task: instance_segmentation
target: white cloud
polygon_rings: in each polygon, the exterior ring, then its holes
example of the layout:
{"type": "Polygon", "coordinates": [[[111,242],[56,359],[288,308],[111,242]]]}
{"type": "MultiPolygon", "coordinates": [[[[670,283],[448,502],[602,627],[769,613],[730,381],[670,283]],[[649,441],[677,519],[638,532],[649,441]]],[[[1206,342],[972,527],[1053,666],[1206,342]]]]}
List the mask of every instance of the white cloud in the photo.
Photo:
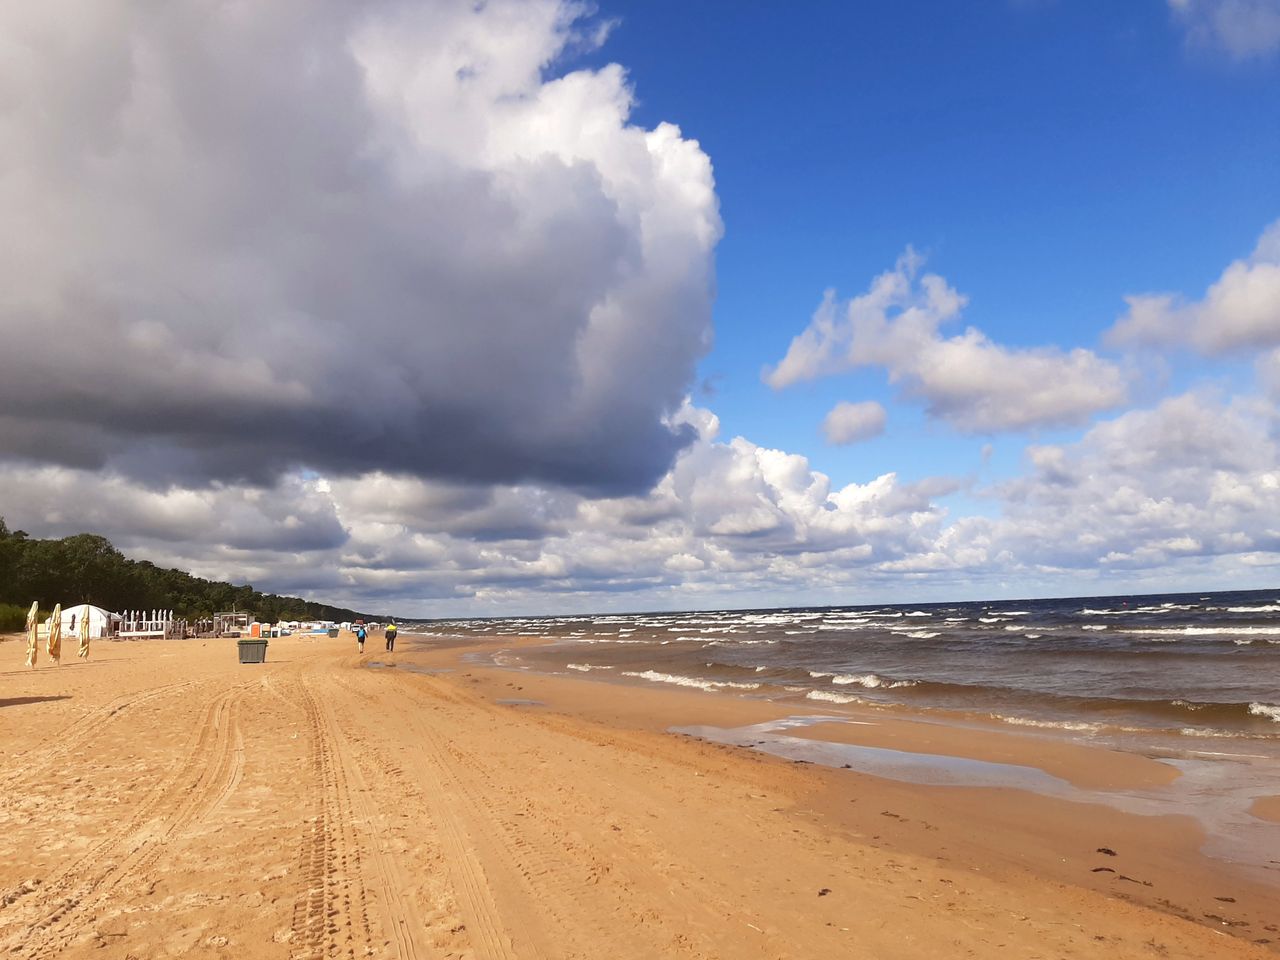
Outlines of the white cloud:
{"type": "Polygon", "coordinates": [[[823,430],[828,442],[838,445],[851,444],[881,435],[884,431],[887,417],[885,409],[880,404],[873,401],[856,403],[841,402],[828,413],[823,423],[823,430]]]}
{"type": "Polygon", "coordinates": [[[1251,256],[1231,263],[1208,289],[1202,301],[1187,302],[1173,294],[1144,294],[1126,297],[1130,309],[1108,333],[1109,342],[1120,345],[1188,346],[1206,355],[1218,355],[1234,351],[1265,349],[1280,346],[1280,219],[1265,229],[1251,256]]]}
{"type": "Polygon", "coordinates": [[[63,535],[88,529],[103,533],[129,552],[221,579],[250,580],[260,588],[306,593],[365,608],[395,601],[400,609],[426,612],[447,601],[452,611],[481,612],[498,603],[557,607],[567,594],[590,596],[592,606],[634,606],[637,592],[649,603],[678,606],[712,594],[748,603],[756,591],[807,591],[863,574],[874,577],[876,566],[929,548],[944,517],[931,500],[956,488],[945,478],[906,485],[891,474],[836,489],[801,456],[757,446],[742,438],[719,441],[717,420],[709,412],[687,407],[673,418],[698,430],[697,438],[649,494],[593,499],[567,490],[505,485],[466,489],[453,484],[374,473],[358,478],[290,476],[276,488],[249,491],[228,487],[157,491],[127,477],[61,467],[2,467],[6,518],[36,535],[63,535]]]}
{"type": "Polygon", "coordinates": [[[669,123],[647,131],[629,123],[633,96],[621,67],[553,73],[570,50],[600,40],[601,26],[570,0],[464,0],[175,5],[109,0],[91,6],[55,1],[0,7],[0,151],[5,157],[0,209],[0,450],[11,457],[106,468],[162,482],[206,477],[265,481],[303,464],[334,474],[357,474],[375,463],[394,472],[481,482],[543,481],[605,491],[644,489],[664,472],[690,435],[668,426],[709,343],[713,249],[721,231],[710,161],[669,123]]]}
{"type": "Polygon", "coordinates": [[[274,489],[248,490],[227,486],[155,490],[127,477],[61,467],[0,466],[6,521],[39,536],[101,531],[131,554],[210,576],[368,609],[432,615],[954,598],[962,595],[1059,594],[1168,588],[1181,570],[1185,586],[1258,582],[1280,558],[1280,416],[1268,401],[1190,393],[1098,423],[1076,443],[1031,446],[1024,476],[967,494],[991,500],[989,515],[949,516],[937,500],[965,489],[957,479],[940,477],[909,483],[890,473],[837,487],[803,457],[735,438],[720,440],[715,415],[688,406],[674,418],[697,429],[697,436],[650,493],[597,499],[567,490],[518,485],[474,487],[373,473],[357,478],[288,476],[274,489]]]}
{"type": "Polygon", "coordinates": [[[1189,393],[1163,401],[1153,409],[1133,411],[1093,427],[1077,444],[1028,448],[1029,474],[994,491],[1004,503],[1004,517],[989,529],[992,542],[1026,564],[1035,563],[1090,569],[1100,562],[1108,566],[1159,569],[1187,555],[1214,557],[1280,551],[1280,449],[1274,438],[1278,423],[1273,405],[1243,397],[1227,403],[1205,393],[1189,393]]]}
{"type": "Polygon", "coordinates": [[[924,402],[928,413],[966,432],[990,432],[1082,423],[1098,412],[1116,407],[1126,399],[1126,384],[1119,368],[1085,349],[1064,352],[1053,348],[1016,350],[1000,346],[972,327],[949,339],[938,332],[941,325],[958,319],[967,300],[939,276],[930,273],[917,278],[923,260],[910,249],[891,270],[876,278],[866,293],[842,304],[828,291],[807,329],[793,340],[783,360],[763,377],[774,388],[867,366],[882,366],[907,397],[924,402]]]}
{"type": "Polygon", "coordinates": [[[1280,0],[1168,0],[1169,6],[1193,43],[1220,47],[1235,59],[1244,60],[1268,55],[1280,48],[1280,0]]]}

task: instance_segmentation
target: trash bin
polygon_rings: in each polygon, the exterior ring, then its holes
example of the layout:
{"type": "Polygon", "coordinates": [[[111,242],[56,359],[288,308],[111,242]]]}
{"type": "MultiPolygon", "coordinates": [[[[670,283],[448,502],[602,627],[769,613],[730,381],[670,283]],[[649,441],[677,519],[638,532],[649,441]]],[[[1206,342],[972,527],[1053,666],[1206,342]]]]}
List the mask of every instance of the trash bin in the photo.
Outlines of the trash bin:
{"type": "Polygon", "coordinates": [[[339,630],[336,628],[331,628],[327,630],[327,634],[329,638],[337,638],[339,635],[339,630]]]}
{"type": "Polygon", "coordinates": [[[264,639],[240,639],[238,643],[239,663],[261,663],[265,662],[266,653],[268,642],[264,639]]]}

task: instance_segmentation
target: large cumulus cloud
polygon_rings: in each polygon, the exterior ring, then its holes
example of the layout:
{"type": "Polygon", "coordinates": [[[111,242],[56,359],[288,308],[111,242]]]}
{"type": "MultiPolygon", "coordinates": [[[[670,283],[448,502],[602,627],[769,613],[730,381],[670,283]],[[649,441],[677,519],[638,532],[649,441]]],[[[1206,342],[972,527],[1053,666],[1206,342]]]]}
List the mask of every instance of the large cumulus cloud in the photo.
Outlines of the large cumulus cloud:
{"type": "Polygon", "coordinates": [[[267,481],[303,464],[333,474],[354,474],[375,463],[388,472],[494,483],[533,479],[601,492],[645,489],[691,437],[671,422],[709,340],[712,253],[720,228],[709,160],[668,124],[647,132],[628,123],[632,96],[620,67],[553,73],[571,49],[601,39],[582,7],[562,0],[229,4],[17,3],[0,9],[1,154],[0,297],[0,456],[110,470],[159,483],[205,479],[267,481]]]}

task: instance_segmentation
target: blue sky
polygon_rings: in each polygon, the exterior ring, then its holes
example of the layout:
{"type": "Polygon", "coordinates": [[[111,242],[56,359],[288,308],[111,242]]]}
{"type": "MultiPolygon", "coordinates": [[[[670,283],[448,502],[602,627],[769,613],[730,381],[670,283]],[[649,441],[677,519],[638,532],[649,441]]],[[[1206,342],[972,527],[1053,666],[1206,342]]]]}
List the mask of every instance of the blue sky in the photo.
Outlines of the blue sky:
{"type": "Polygon", "coordinates": [[[1275,586],[1280,573],[1280,0],[1035,0],[797,4],[518,0],[170,6],[162,18],[143,0],[120,0],[73,19],[41,4],[2,9],[0,149],[11,167],[0,191],[0,516],[36,536],[102,532],[129,554],[216,578],[412,617],[1103,594],[1275,586]]]}
{"type": "MultiPolygon", "coordinates": [[[[891,465],[908,476],[978,468],[984,438],[962,438],[924,422],[917,407],[897,403],[878,370],[776,391],[761,383],[759,370],[779,359],[829,286],[853,295],[911,244],[971,300],[963,318],[1003,344],[1099,347],[1100,337],[1124,311],[1123,295],[1152,289],[1200,294],[1227,263],[1248,253],[1261,230],[1280,213],[1280,64],[1275,56],[1241,61],[1218,47],[1196,45],[1166,3],[1037,2],[755,4],[601,3],[600,14],[618,21],[600,56],[626,64],[637,91],[636,121],[645,126],[671,119],[712,157],[726,232],[717,252],[716,347],[700,367],[726,431],[806,455],[835,478],[862,479],[891,465]],[[862,447],[834,448],[820,436],[820,418],[839,399],[877,399],[893,410],[886,436],[862,447]]],[[[1227,373],[1222,365],[1182,359],[1177,380],[1227,373]]],[[[1015,466],[1022,444],[992,437],[999,464],[1015,466]]]]}

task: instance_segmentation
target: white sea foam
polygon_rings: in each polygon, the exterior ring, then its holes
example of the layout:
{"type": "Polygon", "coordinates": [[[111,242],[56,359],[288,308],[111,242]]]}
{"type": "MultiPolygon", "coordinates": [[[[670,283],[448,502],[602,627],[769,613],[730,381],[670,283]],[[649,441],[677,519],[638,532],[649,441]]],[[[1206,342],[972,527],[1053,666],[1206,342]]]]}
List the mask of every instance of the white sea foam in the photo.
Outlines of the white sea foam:
{"type": "Polygon", "coordinates": [[[846,695],[829,691],[815,690],[811,690],[806,693],[806,699],[820,700],[845,704],[850,703],[863,702],[859,697],[852,695],[846,695]]]}
{"type": "Polygon", "coordinates": [[[1275,722],[1280,723],[1280,706],[1258,703],[1254,702],[1249,704],[1249,711],[1251,715],[1266,717],[1275,722]]]}
{"type": "Polygon", "coordinates": [[[1127,634],[1156,637],[1167,636],[1280,636],[1280,627],[1236,626],[1221,626],[1217,627],[1133,628],[1118,631],[1127,634]]]}
{"type": "Polygon", "coordinates": [[[1183,727],[1178,730],[1179,735],[1183,736],[1203,738],[1237,738],[1241,735],[1234,732],[1209,728],[1187,727],[1183,727]]]}
{"type": "Polygon", "coordinates": [[[1095,732],[1101,729],[1101,725],[1080,721],[1053,721],[1014,717],[992,714],[992,717],[1012,725],[1040,728],[1047,728],[1086,732],[1095,732]]]}
{"type": "Polygon", "coordinates": [[[1108,629],[1108,625],[1090,624],[1086,624],[1081,628],[1086,631],[1104,631],[1108,629]]]}
{"type": "Polygon", "coordinates": [[[1043,634],[1037,633],[1028,633],[1024,634],[1025,639],[1033,640],[1041,638],[1043,634]]]}
{"type": "Polygon", "coordinates": [[[831,677],[831,683],[839,685],[859,685],[868,689],[905,687],[915,685],[916,681],[910,680],[893,681],[871,673],[859,675],[851,674],[824,674],[831,677]]]}
{"type": "Polygon", "coordinates": [[[979,617],[979,622],[987,624],[998,623],[1008,619],[1007,617],[979,617]]]}
{"type": "Polygon", "coordinates": [[[573,670],[583,672],[589,672],[593,670],[612,670],[613,666],[568,663],[566,668],[573,670]]]}
{"type": "Polygon", "coordinates": [[[940,634],[939,632],[921,631],[912,631],[905,634],[908,636],[917,639],[930,639],[938,637],[940,634]]]}
{"type": "Polygon", "coordinates": [[[1227,608],[1227,612],[1234,613],[1273,613],[1280,612],[1280,604],[1263,604],[1265,605],[1231,607],[1227,608]]]}
{"type": "Polygon", "coordinates": [[[653,682],[658,682],[697,688],[710,691],[725,688],[751,690],[758,689],[761,684],[755,683],[743,683],[727,681],[715,681],[692,677],[662,673],[654,670],[644,671],[625,671],[620,675],[642,679],[653,682]]]}

